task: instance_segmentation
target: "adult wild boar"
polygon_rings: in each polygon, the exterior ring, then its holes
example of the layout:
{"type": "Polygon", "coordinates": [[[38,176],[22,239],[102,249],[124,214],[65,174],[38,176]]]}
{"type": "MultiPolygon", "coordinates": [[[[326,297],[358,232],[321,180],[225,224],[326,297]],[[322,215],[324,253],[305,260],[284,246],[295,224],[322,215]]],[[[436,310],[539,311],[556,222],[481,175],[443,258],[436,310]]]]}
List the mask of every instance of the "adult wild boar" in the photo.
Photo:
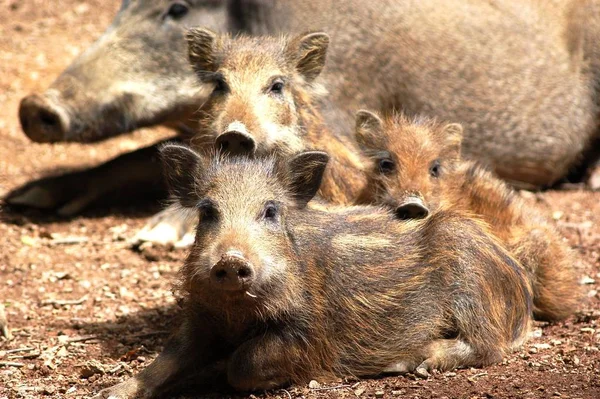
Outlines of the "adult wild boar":
{"type": "MultiPolygon", "coordinates": [[[[385,112],[395,107],[408,115],[422,113],[463,123],[468,129],[463,144],[464,155],[486,161],[502,178],[531,187],[543,187],[557,182],[576,165],[590,163],[598,133],[597,85],[600,63],[598,33],[600,27],[600,5],[597,0],[549,2],[502,0],[491,3],[462,0],[413,2],[381,0],[375,2],[322,0],[290,1],[236,0],[148,1],[125,0],[113,23],[106,33],[62,74],[46,93],[23,98],[19,114],[26,135],[39,142],[97,140],[148,125],[165,124],[184,132],[195,126],[193,111],[206,95],[192,84],[193,72],[184,59],[183,31],[187,26],[202,25],[215,30],[256,34],[322,29],[332,36],[328,65],[321,76],[330,92],[331,108],[325,117],[333,128],[351,135],[354,112],[361,107],[385,112]]],[[[8,195],[8,203],[55,209],[64,214],[76,214],[107,191],[138,182],[156,182],[159,172],[153,147],[125,155],[94,170],[38,181],[8,195]],[[85,188],[76,182],[86,181],[85,188]]]]}

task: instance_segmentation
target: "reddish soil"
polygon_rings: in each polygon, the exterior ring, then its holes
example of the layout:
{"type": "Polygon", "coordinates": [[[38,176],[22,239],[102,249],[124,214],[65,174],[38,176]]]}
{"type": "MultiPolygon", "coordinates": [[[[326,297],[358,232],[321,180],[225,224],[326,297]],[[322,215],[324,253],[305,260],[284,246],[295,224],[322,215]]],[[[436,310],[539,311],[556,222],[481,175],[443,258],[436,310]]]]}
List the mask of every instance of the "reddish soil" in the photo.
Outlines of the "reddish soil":
{"type": "MultiPolygon", "coordinates": [[[[153,203],[92,210],[70,221],[38,211],[16,211],[0,204],[0,303],[5,305],[13,340],[0,339],[0,398],[83,397],[127,378],[149,364],[160,350],[178,311],[171,290],[178,269],[185,256],[185,250],[151,247],[135,251],[126,242],[160,206],[153,203]]],[[[583,282],[582,289],[587,299],[576,316],[556,325],[536,324],[534,335],[522,350],[510,356],[501,364],[490,367],[435,374],[426,381],[405,376],[371,380],[329,382],[318,388],[303,386],[255,395],[280,398],[305,397],[501,398],[600,398],[600,193],[571,190],[523,194],[540,206],[552,219],[581,258],[575,266],[583,282]]],[[[87,47],[108,24],[119,6],[117,1],[92,0],[88,1],[0,0],[0,196],[34,178],[92,165],[168,134],[163,130],[144,130],[96,145],[44,145],[30,143],[20,129],[17,117],[18,101],[26,94],[46,88],[75,55],[87,47]]],[[[209,394],[213,397],[232,396],[226,392],[209,394]]]]}

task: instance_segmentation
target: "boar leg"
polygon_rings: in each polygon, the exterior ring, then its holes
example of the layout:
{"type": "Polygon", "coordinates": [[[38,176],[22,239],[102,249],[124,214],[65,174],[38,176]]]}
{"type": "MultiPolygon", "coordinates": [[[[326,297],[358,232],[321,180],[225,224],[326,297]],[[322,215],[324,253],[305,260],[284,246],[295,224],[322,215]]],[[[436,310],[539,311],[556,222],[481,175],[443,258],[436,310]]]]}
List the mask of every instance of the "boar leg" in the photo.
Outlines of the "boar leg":
{"type": "Polygon", "coordinates": [[[598,160],[591,166],[589,171],[589,175],[587,179],[587,184],[590,189],[594,191],[600,191],[600,160],[598,160]]]}
{"type": "Polygon", "coordinates": [[[183,247],[191,245],[194,241],[195,233],[195,228],[198,222],[198,218],[197,213],[182,211],[177,205],[172,205],[153,216],[137,234],[134,239],[135,242],[153,242],[161,244],[173,243],[179,247],[183,247]]]}
{"type": "Polygon", "coordinates": [[[128,188],[131,193],[137,195],[150,191],[162,191],[166,193],[166,188],[162,179],[161,164],[159,158],[158,145],[153,145],[122,155],[94,168],[53,177],[45,178],[31,182],[19,188],[8,194],[5,200],[8,204],[47,209],[56,209],[57,213],[64,216],[72,216],[79,213],[92,203],[111,193],[128,188]]]}
{"type": "Polygon", "coordinates": [[[193,328],[190,323],[186,323],[172,336],[159,356],[145,369],[137,375],[123,382],[99,392],[93,399],[114,399],[153,398],[183,387],[192,381],[194,376],[211,375],[202,371],[213,362],[215,353],[212,348],[214,339],[210,324],[205,322],[203,326],[193,328]]]}
{"type": "Polygon", "coordinates": [[[286,385],[292,381],[293,369],[294,364],[308,364],[308,362],[299,362],[299,357],[307,350],[302,350],[298,344],[275,333],[268,333],[262,336],[249,340],[239,347],[231,356],[228,363],[227,378],[230,385],[237,390],[242,391],[268,390],[286,385]]]}
{"type": "Polygon", "coordinates": [[[472,345],[461,339],[439,339],[430,343],[426,349],[427,359],[423,361],[420,365],[415,368],[415,373],[420,376],[427,376],[429,371],[436,369],[441,371],[454,369],[463,367],[476,366],[481,366],[486,361],[482,360],[489,356],[482,356],[472,345]]]}
{"type": "Polygon", "coordinates": [[[12,336],[9,328],[7,318],[4,310],[4,306],[1,302],[0,305],[0,336],[4,336],[7,340],[11,340],[12,336]]]}
{"type": "Polygon", "coordinates": [[[385,368],[383,373],[405,373],[412,372],[419,377],[426,378],[429,376],[429,372],[435,369],[440,371],[471,366],[477,366],[482,364],[482,359],[472,345],[460,339],[440,339],[432,342],[426,347],[425,352],[426,359],[421,362],[411,359],[407,359],[391,365],[385,368]]]}

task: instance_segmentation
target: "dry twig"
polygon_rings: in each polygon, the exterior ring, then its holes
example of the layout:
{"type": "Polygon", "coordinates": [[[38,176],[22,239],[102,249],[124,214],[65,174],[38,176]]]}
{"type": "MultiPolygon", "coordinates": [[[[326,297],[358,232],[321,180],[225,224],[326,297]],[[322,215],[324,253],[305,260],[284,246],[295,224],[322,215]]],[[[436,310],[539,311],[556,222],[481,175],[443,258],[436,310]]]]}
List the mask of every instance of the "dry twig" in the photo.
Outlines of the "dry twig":
{"type": "Polygon", "coordinates": [[[13,362],[7,361],[0,361],[0,367],[23,367],[26,365],[23,363],[13,362]]]}
{"type": "Polygon", "coordinates": [[[41,306],[53,305],[54,306],[61,306],[78,305],[84,303],[88,298],[87,294],[86,296],[85,294],[82,298],[75,300],[65,300],[51,299],[45,300],[41,302],[41,306]]]}

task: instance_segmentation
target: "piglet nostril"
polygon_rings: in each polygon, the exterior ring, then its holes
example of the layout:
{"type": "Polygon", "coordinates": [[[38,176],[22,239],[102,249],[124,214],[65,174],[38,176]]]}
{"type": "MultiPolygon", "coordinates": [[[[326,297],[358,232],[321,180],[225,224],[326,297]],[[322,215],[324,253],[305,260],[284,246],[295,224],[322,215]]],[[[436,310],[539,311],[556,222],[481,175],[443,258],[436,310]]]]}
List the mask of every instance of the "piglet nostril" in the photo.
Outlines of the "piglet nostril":
{"type": "Polygon", "coordinates": [[[250,141],[244,141],[240,143],[240,145],[245,152],[252,152],[254,148],[254,143],[250,141]]]}
{"type": "Polygon", "coordinates": [[[429,215],[429,211],[422,202],[418,201],[406,203],[396,208],[395,213],[397,218],[402,220],[415,219],[423,219],[429,215]]]}
{"type": "Polygon", "coordinates": [[[254,153],[256,146],[256,144],[252,136],[246,133],[235,131],[227,131],[216,138],[216,147],[221,150],[229,153],[233,155],[248,155],[254,153]]]}

